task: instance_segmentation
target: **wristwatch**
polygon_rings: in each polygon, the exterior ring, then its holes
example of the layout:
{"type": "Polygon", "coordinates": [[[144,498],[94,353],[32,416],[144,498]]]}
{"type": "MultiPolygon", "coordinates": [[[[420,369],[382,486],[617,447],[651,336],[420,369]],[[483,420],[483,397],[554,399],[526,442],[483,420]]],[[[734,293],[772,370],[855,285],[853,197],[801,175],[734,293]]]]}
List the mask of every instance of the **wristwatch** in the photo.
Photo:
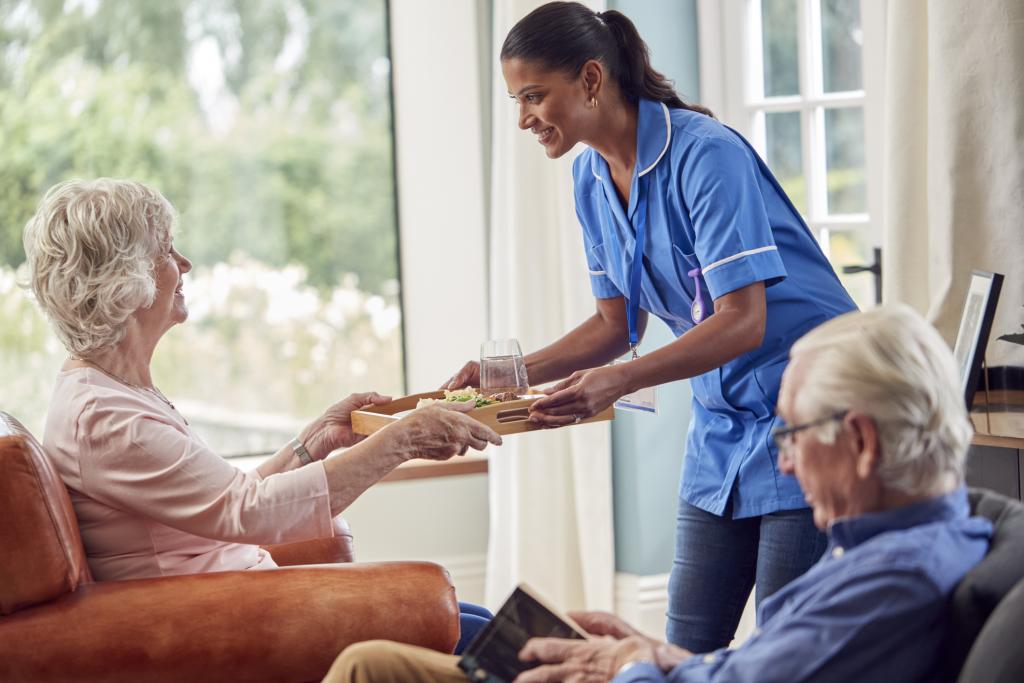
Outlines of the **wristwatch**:
{"type": "Polygon", "coordinates": [[[313,459],[301,441],[296,437],[291,440],[288,445],[289,445],[303,466],[307,465],[313,462],[313,459]]]}

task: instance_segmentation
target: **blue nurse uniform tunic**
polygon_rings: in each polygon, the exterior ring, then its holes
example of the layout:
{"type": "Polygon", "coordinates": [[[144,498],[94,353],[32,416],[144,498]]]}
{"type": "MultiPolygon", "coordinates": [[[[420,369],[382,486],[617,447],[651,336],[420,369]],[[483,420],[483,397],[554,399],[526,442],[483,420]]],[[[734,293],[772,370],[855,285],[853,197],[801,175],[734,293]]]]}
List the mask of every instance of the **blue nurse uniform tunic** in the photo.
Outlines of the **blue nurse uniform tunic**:
{"type": "Polygon", "coordinates": [[[629,297],[629,282],[641,192],[646,198],[646,239],[639,297],[640,307],[664,321],[677,337],[693,327],[691,309],[696,287],[688,272],[700,267],[701,288],[711,300],[759,281],[766,285],[767,317],[762,346],[691,380],[694,413],[687,437],[680,496],[690,504],[722,516],[732,495],[732,517],[739,518],[807,507],[797,480],[778,471],[776,450],[771,435],[781,378],[792,343],[816,325],[856,308],[810,231],[760,157],[738,133],[705,115],[641,98],[637,124],[637,155],[628,208],[621,205],[606,160],[589,148],[574,160],[574,190],[577,213],[582,226],[593,294],[598,298],[629,297]]]}

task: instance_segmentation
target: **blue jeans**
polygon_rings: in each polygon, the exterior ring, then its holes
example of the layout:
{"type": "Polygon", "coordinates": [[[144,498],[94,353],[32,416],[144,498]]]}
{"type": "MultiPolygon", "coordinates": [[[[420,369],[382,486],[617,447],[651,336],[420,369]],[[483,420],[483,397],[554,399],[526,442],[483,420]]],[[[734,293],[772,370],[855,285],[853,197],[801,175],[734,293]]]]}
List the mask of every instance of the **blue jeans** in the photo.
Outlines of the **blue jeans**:
{"type": "Polygon", "coordinates": [[[458,602],[460,613],[460,637],[453,654],[460,655],[479,631],[493,618],[493,614],[483,607],[462,601],[458,602]]]}
{"type": "Polygon", "coordinates": [[[827,543],[825,535],[814,526],[810,509],[782,511],[751,518],[731,519],[731,504],[722,516],[714,515],[680,500],[677,522],[677,540],[673,568],[670,576],[667,641],[696,653],[708,652],[727,646],[733,638],[751,589],[756,584],[755,601],[757,605],[811,567],[822,556],[827,543]]]}

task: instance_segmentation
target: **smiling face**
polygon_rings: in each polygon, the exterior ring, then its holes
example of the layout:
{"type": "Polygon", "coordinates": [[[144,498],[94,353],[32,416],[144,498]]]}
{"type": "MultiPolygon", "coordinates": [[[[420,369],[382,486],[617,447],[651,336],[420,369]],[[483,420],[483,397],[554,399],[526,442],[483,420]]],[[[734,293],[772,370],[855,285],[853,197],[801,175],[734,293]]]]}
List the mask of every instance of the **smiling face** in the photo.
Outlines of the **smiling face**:
{"type": "Polygon", "coordinates": [[[598,62],[589,62],[577,77],[571,77],[561,72],[544,69],[536,63],[519,59],[510,59],[502,62],[502,69],[509,93],[519,104],[519,128],[533,132],[549,158],[559,158],[569,151],[579,142],[585,140],[596,118],[596,109],[587,104],[596,94],[600,81],[600,73],[595,84],[594,67],[598,62]]]}
{"type": "Polygon", "coordinates": [[[153,260],[154,264],[153,274],[157,291],[153,302],[148,308],[140,310],[137,315],[140,325],[151,333],[160,336],[174,325],[184,322],[189,315],[182,290],[183,275],[192,269],[192,263],[174,247],[172,240],[168,238],[161,241],[153,260]]]}

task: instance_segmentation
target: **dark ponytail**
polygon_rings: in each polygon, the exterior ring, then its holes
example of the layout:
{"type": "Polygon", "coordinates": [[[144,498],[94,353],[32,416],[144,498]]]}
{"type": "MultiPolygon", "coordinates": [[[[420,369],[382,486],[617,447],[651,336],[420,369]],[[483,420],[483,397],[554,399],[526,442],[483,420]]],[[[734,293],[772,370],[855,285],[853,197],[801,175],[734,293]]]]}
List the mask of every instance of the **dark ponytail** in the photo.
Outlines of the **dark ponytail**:
{"type": "Polygon", "coordinates": [[[704,107],[684,102],[675,91],[671,81],[651,66],[648,48],[632,22],[620,12],[613,10],[596,13],[578,2],[551,2],[538,8],[519,21],[507,35],[500,53],[500,60],[520,59],[538,63],[548,69],[578,75],[586,61],[593,59],[602,62],[628,102],[636,104],[641,97],[661,102],[672,108],[686,109],[713,117],[712,111],[704,107]]]}

